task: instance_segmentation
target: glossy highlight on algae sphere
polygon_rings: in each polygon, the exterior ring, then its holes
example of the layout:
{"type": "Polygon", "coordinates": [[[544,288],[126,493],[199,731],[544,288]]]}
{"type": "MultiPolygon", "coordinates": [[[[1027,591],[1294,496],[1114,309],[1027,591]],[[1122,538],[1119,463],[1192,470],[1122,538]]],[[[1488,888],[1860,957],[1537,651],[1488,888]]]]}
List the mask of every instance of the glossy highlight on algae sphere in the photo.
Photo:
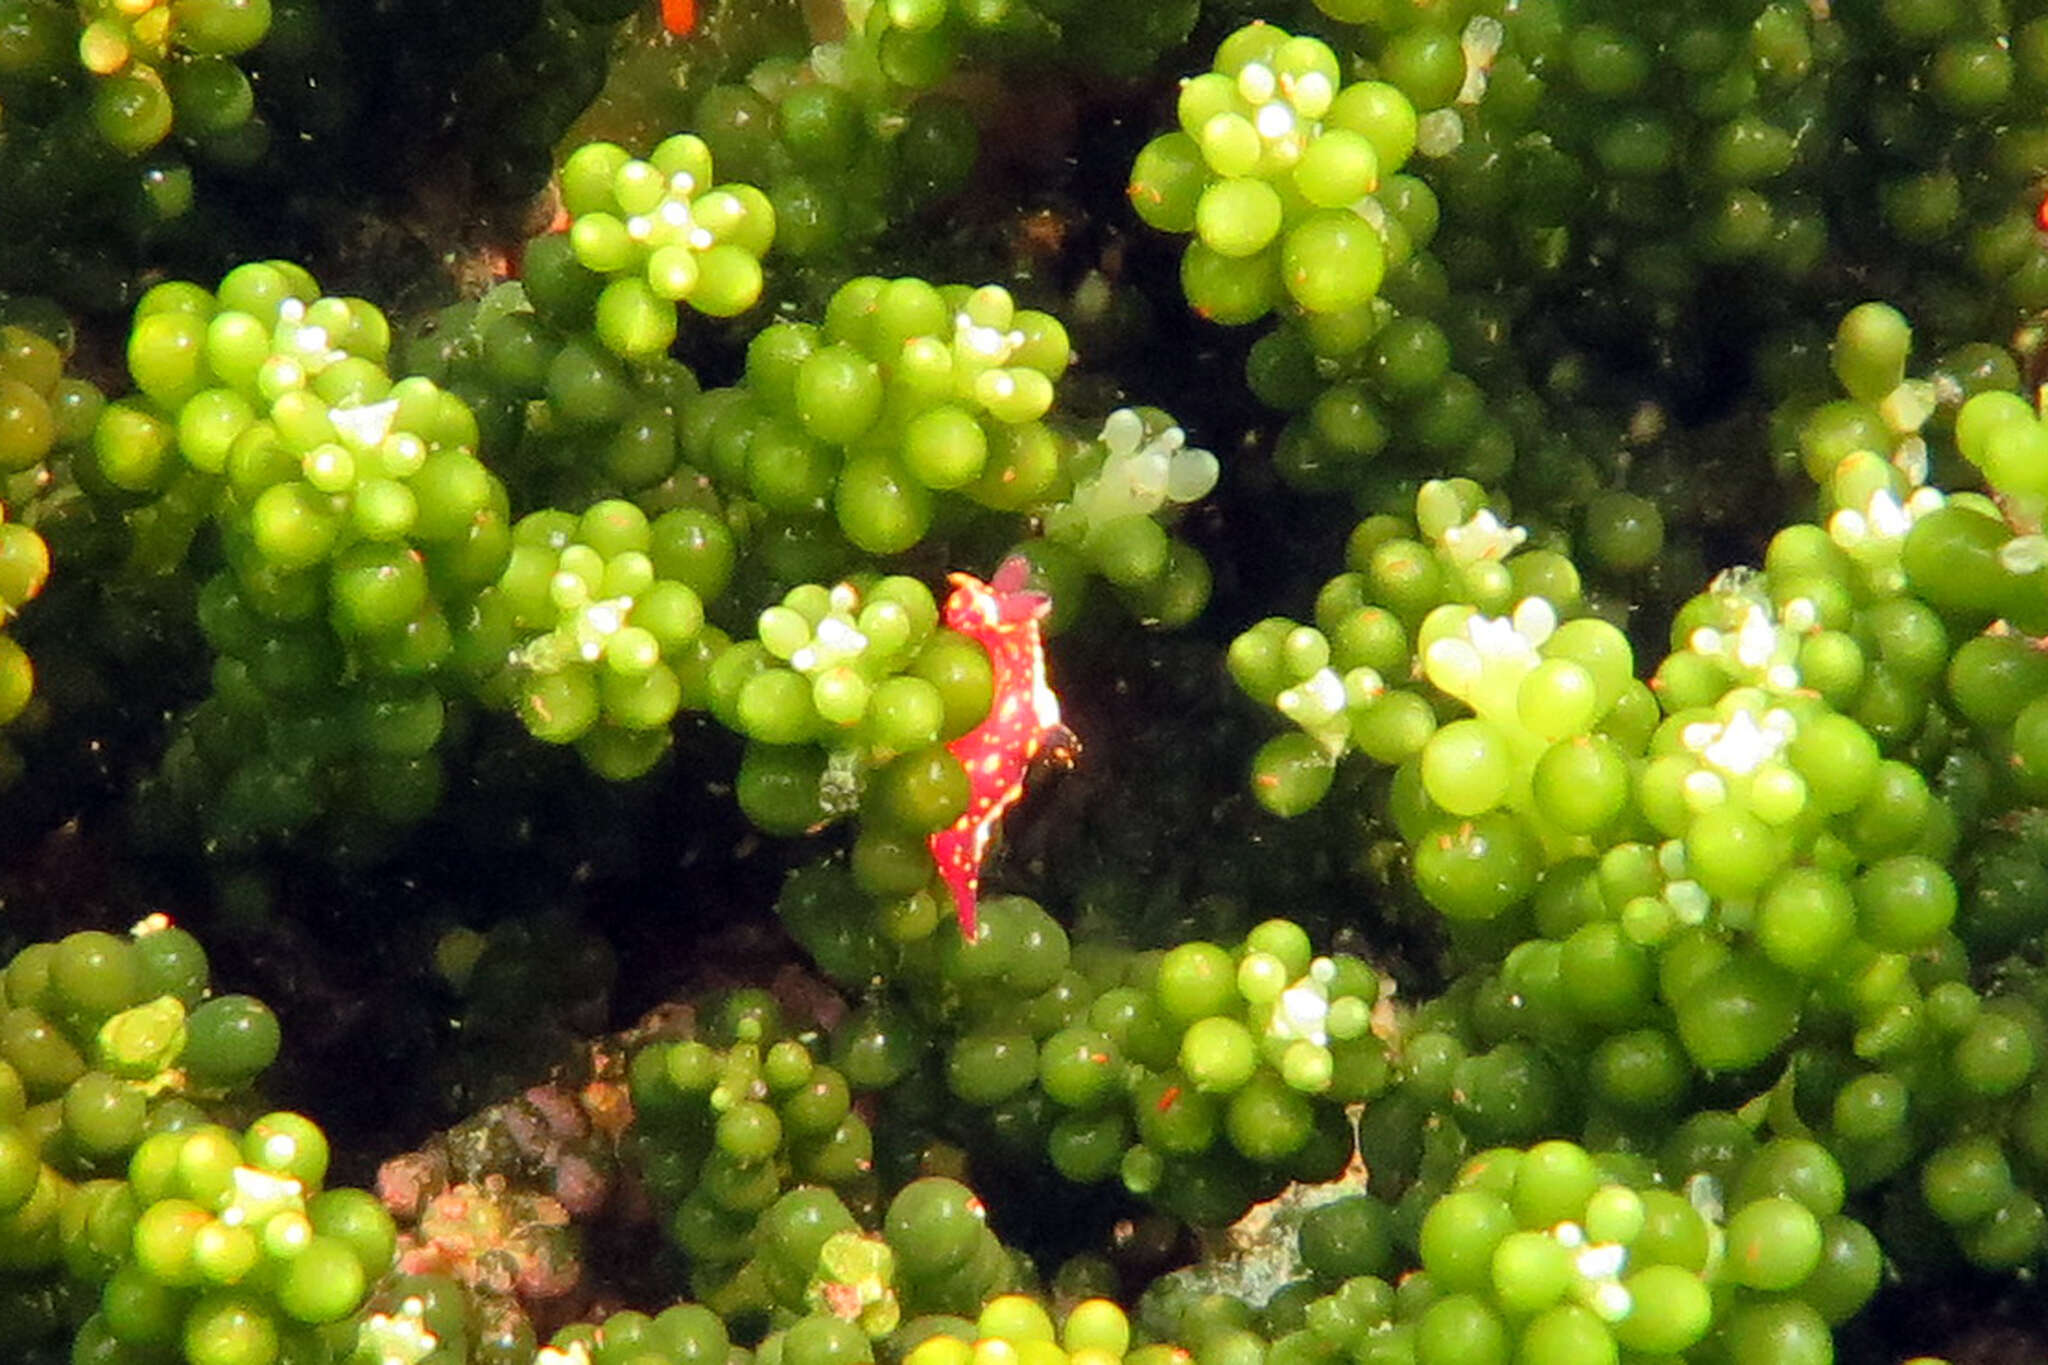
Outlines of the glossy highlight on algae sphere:
{"type": "Polygon", "coordinates": [[[964,939],[972,940],[978,935],[976,911],[981,866],[989,840],[1005,812],[1021,795],[1030,763],[1042,751],[1070,755],[1076,740],[1061,722],[1059,702],[1046,680],[1039,622],[1052,607],[1048,595],[1025,587],[1029,564],[1019,555],[1006,559],[989,583],[963,572],[949,575],[954,588],[944,607],[945,626],[982,644],[989,654],[994,676],[993,705],[983,722],[947,746],[969,776],[970,794],[967,809],[953,824],[932,834],[928,846],[951,893],[964,939]]]}

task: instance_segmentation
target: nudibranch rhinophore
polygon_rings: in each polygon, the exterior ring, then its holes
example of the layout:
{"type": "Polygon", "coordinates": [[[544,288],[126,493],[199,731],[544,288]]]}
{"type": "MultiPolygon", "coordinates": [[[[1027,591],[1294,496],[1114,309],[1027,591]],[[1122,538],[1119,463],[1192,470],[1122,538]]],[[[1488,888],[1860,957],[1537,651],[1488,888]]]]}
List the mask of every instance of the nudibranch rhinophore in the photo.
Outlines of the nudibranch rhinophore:
{"type": "Polygon", "coordinates": [[[1039,752],[1070,755],[1076,740],[1061,722],[1059,701],[1046,679],[1040,624],[1051,606],[1047,594],[1025,587],[1030,565],[1022,556],[1006,558],[989,583],[958,571],[948,576],[953,588],[944,605],[944,625],[982,644],[991,658],[993,705],[984,721],[946,746],[965,769],[971,791],[966,810],[953,824],[930,835],[929,849],[954,901],[963,939],[976,939],[980,871],[989,840],[1005,812],[1021,796],[1030,765],[1039,752]]]}

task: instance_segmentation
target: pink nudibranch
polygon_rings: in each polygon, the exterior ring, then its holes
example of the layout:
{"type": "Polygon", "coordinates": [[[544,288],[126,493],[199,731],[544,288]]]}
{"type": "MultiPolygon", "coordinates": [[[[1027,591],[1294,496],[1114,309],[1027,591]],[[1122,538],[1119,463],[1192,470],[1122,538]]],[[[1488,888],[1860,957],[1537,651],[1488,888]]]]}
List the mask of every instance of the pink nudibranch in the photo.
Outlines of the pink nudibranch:
{"type": "Polygon", "coordinates": [[[977,907],[981,867],[991,836],[1006,811],[1020,798],[1032,760],[1041,752],[1070,755],[1076,741],[1061,722],[1059,701],[1047,681],[1039,626],[1051,603],[1045,593],[1025,587],[1030,565],[1022,556],[1008,557],[987,584],[965,572],[949,575],[953,588],[944,606],[944,625],[982,644],[989,654],[993,673],[992,706],[984,721],[946,746],[968,775],[970,794],[966,810],[954,823],[930,835],[929,847],[941,876],[951,892],[963,938],[973,941],[978,933],[977,907]]]}

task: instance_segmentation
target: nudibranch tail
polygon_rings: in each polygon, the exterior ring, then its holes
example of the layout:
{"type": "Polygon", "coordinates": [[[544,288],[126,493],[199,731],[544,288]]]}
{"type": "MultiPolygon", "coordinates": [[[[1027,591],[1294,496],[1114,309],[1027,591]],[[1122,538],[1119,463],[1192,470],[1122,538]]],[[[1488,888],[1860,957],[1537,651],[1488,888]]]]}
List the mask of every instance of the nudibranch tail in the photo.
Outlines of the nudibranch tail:
{"type": "Polygon", "coordinates": [[[1076,743],[1061,721],[1059,704],[1046,679],[1039,623],[1051,608],[1047,594],[1028,588],[1029,562],[1019,555],[1006,559],[988,583],[962,572],[949,575],[953,586],[944,608],[944,625],[982,644],[989,654],[993,675],[992,706],[985,720],[947,746],[968,775],[970,793],[966,810],[952,825],[931,835],[929,847],[940,874],[952,894],[963,937],[971,941],[978,935],[977,908],[981,867],[989,842],[1004,813],[1020,797],[1032,760],[1042,752],[1070,756],[1076,743]]]}

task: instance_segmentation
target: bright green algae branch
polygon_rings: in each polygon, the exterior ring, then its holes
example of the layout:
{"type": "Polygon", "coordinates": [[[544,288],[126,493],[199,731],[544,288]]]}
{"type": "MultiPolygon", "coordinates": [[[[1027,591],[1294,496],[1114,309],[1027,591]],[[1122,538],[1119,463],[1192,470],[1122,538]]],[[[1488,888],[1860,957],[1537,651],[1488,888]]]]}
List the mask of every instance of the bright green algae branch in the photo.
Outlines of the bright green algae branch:
{"type": "Polygon", "coordinates": [[[212,293],[182,282],[156,286],[140,303],[128,353],[140,393],[109,405],[93,434],[94,474],[113,488],[183,509],[186,542],[210,523],[228,561],[201,589],[201,626],[218,656],[214,695],[185,718],[191,741],[163,771],[162,799],[195,806],[207,837],[229,846],[292,838],[323,822],[353,822],[394,837],[434,808],[450,707],[510,708],[537,739],[576,746],[597,772],[622,780],[646,774],[665,754],[678,709],[705,710],[752,741],[740,778],[741,803],[770,830],[796,833],[853,810],[873,770],[899,841],[950,824],[964,801],[957,762],[941,748],[989,711],[987,668],[976,648],[941,626],[930,590],[901,574],[793,588],[749,624],[725,602],[738,539],[758,519],[797,518],[849,554],[889,555],[922,541],[942,505],[994,518],[1037,509],[1058,531],[1046,556],[1072,592],[1090,570],[1183,616],[1198,609],[1207,585],[1200,558],[1153,521],[1214,482],[1214,460],[1126,408],[1093,441],[1045,421],[1069,349],[1056,319],[1014,307],[1006,290],[860,277],[833,296],[824,326],[778,321],[754,339],[743,384],[699,394],[690,372],[664,357],[642,366],[616,355],[595,275],[563,260],[567,281],[533,277],[537,312],[500,300],[483,332],[517,331],[537,377],[511,467],[561,441],[629,439],[632,421],[661,421],[660,462],[606,467],[607,496],[576,513],[544,508],[513,518],[508,488],[481,458],[491,444],[468,403],[427,376],[391,377],[386,320],[366,302],[319,295],[309,276],[280,262],[239,267],[212,293]],[[291,695],[327,713],[326,734],[273,725],[266,699],[291,695]],[[595,316],[597,332],[555,343],[548,324],[595,316]],[[828,500],[839,533],[814,524],[828,500]]]}

